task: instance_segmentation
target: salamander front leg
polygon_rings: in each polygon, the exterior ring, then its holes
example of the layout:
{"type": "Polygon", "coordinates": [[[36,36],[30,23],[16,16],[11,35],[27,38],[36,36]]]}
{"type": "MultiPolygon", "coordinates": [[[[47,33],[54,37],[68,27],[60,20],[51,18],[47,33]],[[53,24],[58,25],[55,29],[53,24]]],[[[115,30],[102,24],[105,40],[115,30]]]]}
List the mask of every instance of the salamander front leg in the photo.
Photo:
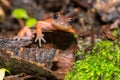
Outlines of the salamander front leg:
{"type": "Polygon", "coordinates": [[[37,22],[36,27],[36,37],[35,42],[38,41],[39,43],[40,48],[41,46],[41,41],[46,42],[46,40],[44,38],[44,34],[42,34],[41,23],[39,22],[37,22]]]}

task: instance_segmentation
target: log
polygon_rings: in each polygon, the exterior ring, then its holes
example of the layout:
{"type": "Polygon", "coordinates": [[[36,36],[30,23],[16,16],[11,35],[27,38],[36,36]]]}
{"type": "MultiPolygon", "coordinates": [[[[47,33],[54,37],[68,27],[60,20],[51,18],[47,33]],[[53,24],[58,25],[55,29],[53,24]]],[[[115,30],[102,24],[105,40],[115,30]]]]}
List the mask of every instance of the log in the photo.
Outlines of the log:
{"type": "Polygon", "coordinates": [[[9,70],[10,72],[15,74],[24,73],[31,75],[39,74],[37,75],[44,77],[45,77],[45,78],[54,80],[56,78],[52,73],[50,69],[52,66],[52,58],[53,58],[55,53],[55,49],[51,48],[53,49],[46,49],[30,48],[26,48],[21,46],[25,46],[31,43],[31,41],[27,40],[29,41],[20,40],[18,41],[13,39],[9,39],[3,38],[5,39],[0,39],[0,68],[5,68],[9,70]],[[25,45],[24,43],[25,41],[25,45]]]}
{"type": "MultiPolygon", "coordinates": [[[[16,77],[17,74],[25,73],[26,74],[25,78],[27,77],[31,77],[31,76],[36,78],[48,80],[57,80],[55,79],[63,80],[67,72],[72,69],[74,61],[74,57],[75,53],[76,52],[78,48],[76,43],[76,39],[74,38],[72,34],[61,32],[56,32],[54,33],[45,33],[45,38],[47,42],[47,43],[44,44],[43,43],[41,48],[39,48],[37,44],[37,47],[35,42],[34,44],[34,40],[17,40],[13,39],[5,38],[0,39],[0,68],[5,68],[9,70],[13,74],[7,77],[6,80],[8,77],[8,80],[12,77],[12,78],[16,77]],[[36,77],[34,76],[37,75],[36,77]],[[52,47],[51,45],[52,43],[52,47]],[[63,38],[64,37],[66,38],[63,38]],[[16,75],[13,75],[14,74],[16,75]]],[[[24,79],[24,76],[23,77],[24,79]]]]}

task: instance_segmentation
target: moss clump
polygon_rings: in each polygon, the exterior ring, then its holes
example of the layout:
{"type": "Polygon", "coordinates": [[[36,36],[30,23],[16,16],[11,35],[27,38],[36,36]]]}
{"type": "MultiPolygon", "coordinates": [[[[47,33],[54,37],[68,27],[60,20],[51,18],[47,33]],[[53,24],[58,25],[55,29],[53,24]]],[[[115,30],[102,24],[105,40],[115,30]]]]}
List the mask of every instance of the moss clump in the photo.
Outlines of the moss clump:
{"type": "Polygon", "coordinates": [[[91,54],[90,55],[86,55],[84,59],[85,60],[80,60],[75,62],[75,65],[73,70],[69,72],[68,73],[65,78],[65,80],[120,80],[120,42],[114,43],[116,42],[106,41],[100,41],[98,42],[97,42],[93,49],[91,54]]]}

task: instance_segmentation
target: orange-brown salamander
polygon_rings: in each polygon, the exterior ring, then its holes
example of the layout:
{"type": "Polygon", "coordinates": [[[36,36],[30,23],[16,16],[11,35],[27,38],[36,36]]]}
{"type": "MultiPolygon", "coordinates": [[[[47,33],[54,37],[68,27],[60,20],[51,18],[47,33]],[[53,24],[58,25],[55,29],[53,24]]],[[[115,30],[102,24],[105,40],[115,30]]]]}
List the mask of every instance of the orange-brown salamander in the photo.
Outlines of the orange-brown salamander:
{"type": "Polygon", "coordinates": [[[38,41],[39,41],[39,45],[41,48],[41,41],[46,42],[45,38],[44,40],[44,35],[42,33],[43,29],[44,31],[59,30],[72,33],[75,34],[76,34],[75,30],[73,29],[71,23],[72,25],[73,20],[71,19],[56,13],[55,13],[53,17],[53,18],[48,19],[43,21],[41,20],[36,23],[36,29],[33,33],[32,29],[31,29],[26,26],[24,27],[18,32],[17,37],[19,39],[32,39],[34,37],[34,33],[36,33],[36,37],[35,42],[38,41]]]}

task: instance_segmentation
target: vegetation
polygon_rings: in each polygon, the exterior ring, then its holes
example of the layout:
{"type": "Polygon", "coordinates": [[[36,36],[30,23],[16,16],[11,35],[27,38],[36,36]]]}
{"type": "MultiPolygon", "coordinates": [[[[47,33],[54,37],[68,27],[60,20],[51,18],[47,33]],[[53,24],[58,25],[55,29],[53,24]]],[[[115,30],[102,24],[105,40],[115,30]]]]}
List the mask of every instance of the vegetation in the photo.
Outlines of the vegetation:
{"type": "Polygon", "coordinates": [[[3,79],[5,76],[5,72],[9,73],[10,74],[11,74],[10,71],[4,68],[1,68],[0,71],[0,80],[4,80],[3,79]]]}
{"type": "Polygon", "coordinates": [[[35,18],[28,18],[26,21],[25,25],[29,27],[31,27],[35,25],[37,21],[37,19],[35,18]]]}
{"type": "Polygon", "coordinates": [[[26,11],[27,10],[25,10],[21,8],[17,8],[12,11],[12,15],[14,18],[21,19],[28,19],[29,17],[26,11]]]}
{"type": "Polygon", "coordinates": [[[25,26],[32,27],[36,24],[37,20],[36,18],[31,17],[27,14],[26,10],[25,10],[21,8],[17,8],[12,11],[12,16],[17,19],[25,19],[26,20],[25,25],[25,26]]]}
{"type": "Polygon", "coordinates": [[[79,60],[75,62],[75,64],[74,69],[67,74],[65,78],[65,80],[120,80],[120,42],[104,41],[101,41],[97,42],[93,49],[91,54],[90,55],[86,55],[84,59],[83,60],[79,60]]]}

